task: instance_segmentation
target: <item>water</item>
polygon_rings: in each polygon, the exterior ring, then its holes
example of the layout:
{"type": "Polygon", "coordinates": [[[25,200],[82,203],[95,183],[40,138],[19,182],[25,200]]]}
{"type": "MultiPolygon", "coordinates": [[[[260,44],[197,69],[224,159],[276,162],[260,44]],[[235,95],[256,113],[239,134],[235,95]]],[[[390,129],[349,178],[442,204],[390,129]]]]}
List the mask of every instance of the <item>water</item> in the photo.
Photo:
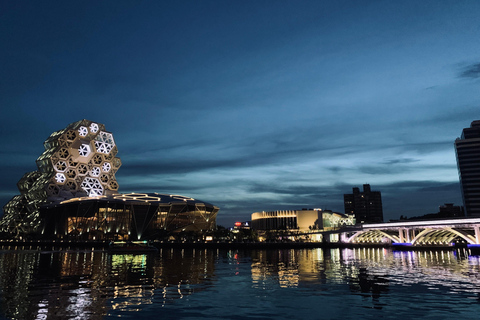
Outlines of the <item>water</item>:
{"type": "Polygon", "coordinates": [[[15,319],[269,319],[478,319],[480,311],[480,257],[470,256],[466,250],[449,251],[395,252],[384,249],[326,249],[248,250],[162,249],[159,253],[144,255],[113,255],[99,250],[87,251],[73,250],[43,251],[36,249],[4,249],[0,250],[0,318],[15,319]]]}

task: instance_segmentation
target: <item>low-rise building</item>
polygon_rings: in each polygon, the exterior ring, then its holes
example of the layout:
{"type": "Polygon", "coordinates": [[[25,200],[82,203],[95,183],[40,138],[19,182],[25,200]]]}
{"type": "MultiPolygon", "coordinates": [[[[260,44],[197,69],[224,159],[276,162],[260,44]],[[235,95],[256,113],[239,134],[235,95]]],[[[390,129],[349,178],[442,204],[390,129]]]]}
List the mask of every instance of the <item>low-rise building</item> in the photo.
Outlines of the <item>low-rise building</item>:
{"type": "Polygon", "coordinates": [[[251,219],[251,225],[254,230],[297,230],[301,232],[316,230],[330,230],[348,225],[355,225],[355,220],[354,216],[320,209],[304,209],[300,210],[282,210],[266,212],[265,211],[253,213],[251,219]]]}

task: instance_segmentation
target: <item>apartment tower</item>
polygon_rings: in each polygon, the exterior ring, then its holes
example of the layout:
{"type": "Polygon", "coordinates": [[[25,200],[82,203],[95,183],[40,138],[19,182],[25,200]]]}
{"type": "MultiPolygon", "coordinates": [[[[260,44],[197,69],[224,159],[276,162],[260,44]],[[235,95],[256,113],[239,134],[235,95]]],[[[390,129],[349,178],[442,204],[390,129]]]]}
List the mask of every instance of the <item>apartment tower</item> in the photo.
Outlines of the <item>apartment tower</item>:
{"type": "Polygon", "coordinates": [[[470,128],[464,128],[460,138],[455,139],[455,147],[458,170],[465,212],[467,216],[480,216],[480,120],[472,121],[470,128]]]}
{"type": "Polygon", "coordinates": [[[370,223],[383,222],[383,210],[382,206],[381,193],[378,191],[371,191],[370,184],[363,184],[363,192],[360,192],[359,187],[353,187],[353,194],[344,194],[344,202],[345,214],[354,214],[356,219],[356,223],[370,223]]]}

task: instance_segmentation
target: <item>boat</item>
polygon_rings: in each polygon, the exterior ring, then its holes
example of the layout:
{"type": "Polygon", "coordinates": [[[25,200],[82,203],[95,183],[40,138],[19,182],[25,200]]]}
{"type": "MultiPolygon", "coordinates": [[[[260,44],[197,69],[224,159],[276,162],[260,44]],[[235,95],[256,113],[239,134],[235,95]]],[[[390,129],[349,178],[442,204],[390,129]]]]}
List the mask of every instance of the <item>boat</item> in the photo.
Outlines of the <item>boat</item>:
{"type": "Polygon", "coordinates": [[[155,246],[150,245],[148,241],[119,241],[115,242],[112,242],[109,244],[108,251],[115,254],[138,254],[151,253],[158,252],[158,250],[155,246]]]}

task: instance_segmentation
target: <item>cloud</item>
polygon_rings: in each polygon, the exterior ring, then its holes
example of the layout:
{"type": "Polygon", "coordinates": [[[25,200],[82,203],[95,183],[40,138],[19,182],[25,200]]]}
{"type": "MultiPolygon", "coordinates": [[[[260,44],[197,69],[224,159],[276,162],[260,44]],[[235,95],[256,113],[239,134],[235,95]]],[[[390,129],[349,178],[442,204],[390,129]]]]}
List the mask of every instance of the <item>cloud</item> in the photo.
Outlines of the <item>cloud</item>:
{"type": "Polygon", "coordinates": [[[438,212],[438,207],[446,203],[453,203],[456,205],[463,205],[461,195],[460,186],[459,182],[441,182],[432,180],[430,181],[405,181],[396,183],[372,186],[372,188],[382,192],[382,200],[385,220],[396,219],[401,215],[409,217],[423,215],[429,213],[434,213],[438,212]]]}
{"type": "Polygon", "coordinates": [[[480,78],[480,63],[474,63],[476,64],[472,64],[464,68],[459,75],[459,77],[464,78],[468,78],[473,79],[480,78]]]}
{"type": "MultiPolygon", "coordinates": [[[[255,198],[250,198],[246,201],[242,199],[216,199],[213,203],[221,208],[217,219],[218,223],[224,225],[230,225],[233,220],[250,220],[252,213],[259,211],[298,210],[304,208],[317,208],[328,209],[339,212],[344,212],[343,194],[352,193],[352,187],[362,187],[362,183],[358,184],[347,184],[343,183],[326,186],[311,187],[303,186],[278,186],[267,183],[255,183],[250,186],[252,194],[256,194],[255,198]]],[[[453,203],[457,205],[462,205],[459,183],[455,182],[445,183],[433,181],[405,181],[396,183],[371,185],[373,191],[380,191],[382,195],[383,208],[385,221],[397,219],[402,215],[410,217],[438,212],[438,207],[446,203],[453,203]]]]}
{"type": "Polygon", "coordinates": [[[383,162],[386,165],[405,164],[414,163],[419,161],[418,159],[408,158],[403,158],[401,159],[388,159],[383,162]]]}

